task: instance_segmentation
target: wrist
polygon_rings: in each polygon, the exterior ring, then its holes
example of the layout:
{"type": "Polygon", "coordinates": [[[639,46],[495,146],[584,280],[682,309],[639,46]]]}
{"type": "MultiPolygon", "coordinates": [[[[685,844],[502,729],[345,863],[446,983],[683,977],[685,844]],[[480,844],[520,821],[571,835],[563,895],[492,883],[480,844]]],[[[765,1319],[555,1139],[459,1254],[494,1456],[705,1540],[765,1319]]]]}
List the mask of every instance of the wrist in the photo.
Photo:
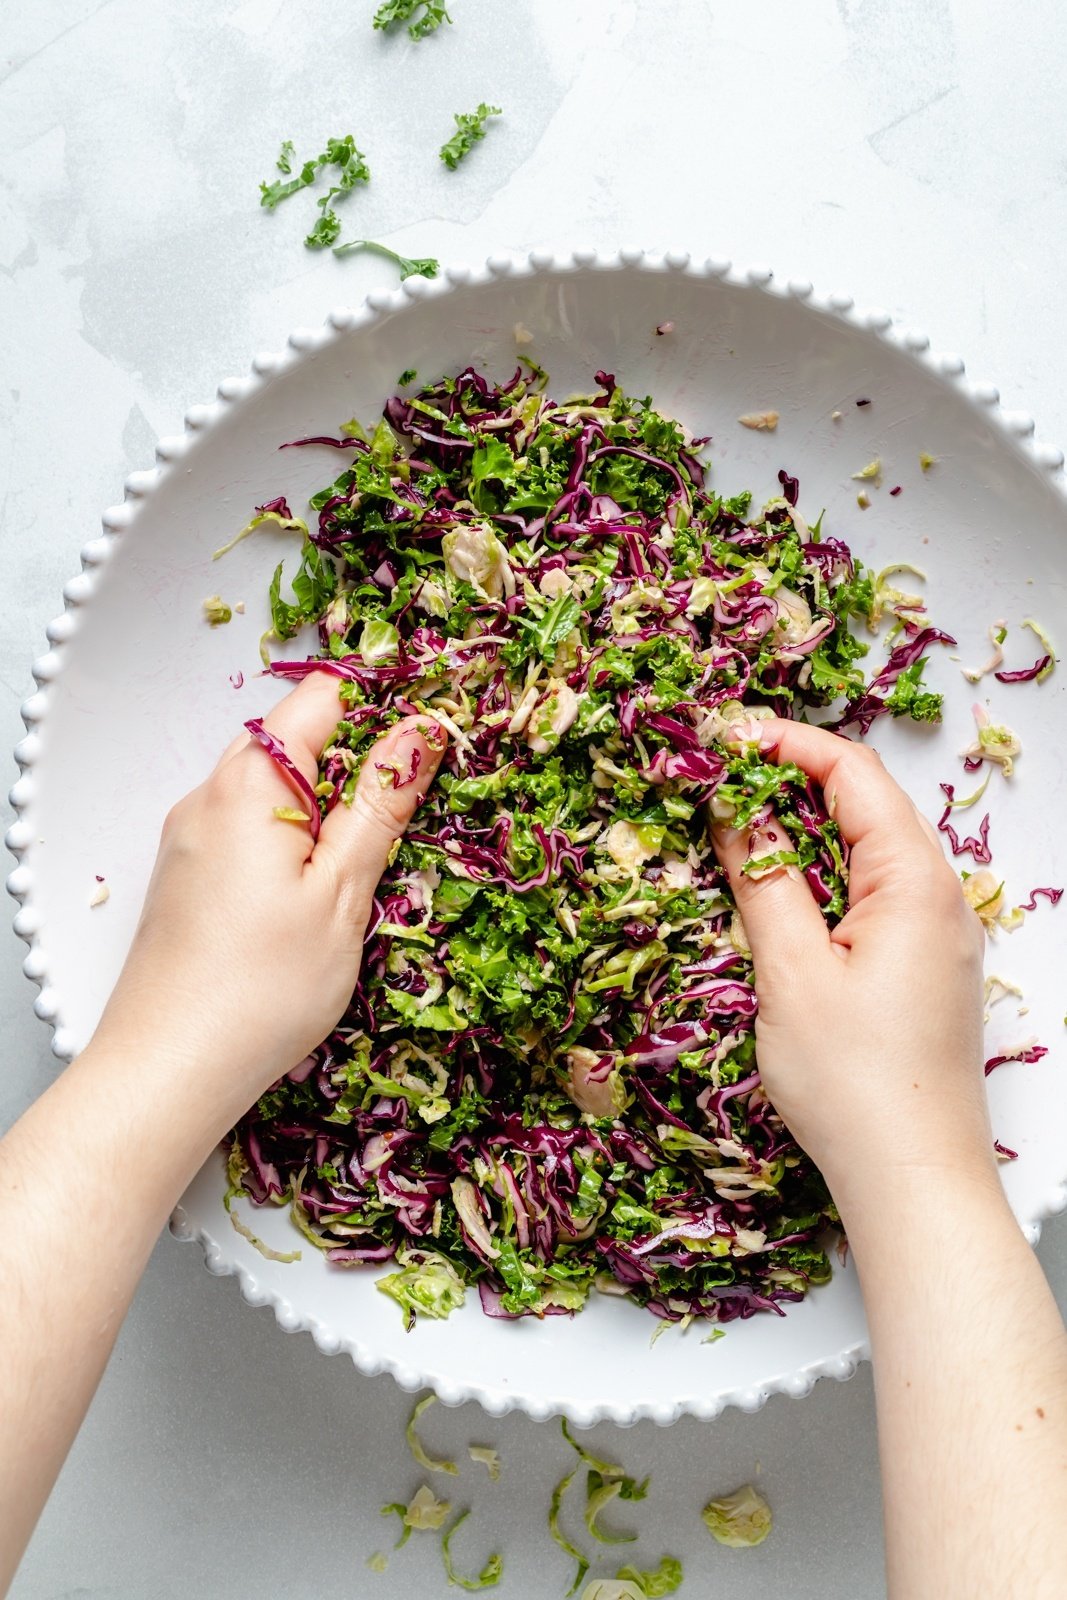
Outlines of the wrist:
{"type": "Polygon", "coordinates": [[[885,1160],[879,1166],[841,1175],[829,1185],[850,1243],[860,1262],[891,1250],[895,1258],[908,1253],[942,1254],[960,1225],[980,1217],[985,1228],[1008,1224],[1017,1229],[991,1151],[953,1151],[949,1156],[885,1160]]]}
{"type": "Polygon", "coordinates": [[[108,1086],[108,1092],[125,1106],[132,1117],[149,1118],[154,1126],[187,1147],[201,1149],[200,1162],[275,1078],[269,1067],[240,1060],[224,1040],[210,1047],[194,1033],[162,1026],[150,1028],[134,1026],[129,1019],[106,1017],[77,1061],[79,1069],[108,1086]]]}

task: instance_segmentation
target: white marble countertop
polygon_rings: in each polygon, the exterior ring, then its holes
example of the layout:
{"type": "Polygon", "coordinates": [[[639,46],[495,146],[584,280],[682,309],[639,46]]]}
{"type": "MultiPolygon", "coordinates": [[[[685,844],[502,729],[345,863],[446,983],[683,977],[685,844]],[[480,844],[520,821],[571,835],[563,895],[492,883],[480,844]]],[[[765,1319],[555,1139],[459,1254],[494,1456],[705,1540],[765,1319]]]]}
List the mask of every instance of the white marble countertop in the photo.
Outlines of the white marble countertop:
{"type": "MultiPolygon", "coordinates": [[[[547,242],[671,245],[773,267],[903,314],[1000,386],[1008,404],[1036,412],[1044,438],[1067,440],[1067,300],[1061,282],[1067,227],[1067,103],[1061,91],[1067,20],[1051,0],[759,0],[451,0],[455,26],[418,45],[372,33],[369,0],[37,0],[6,15],[0,41],[0,526],[7,603],[0,609],[0,743],[10,750],[21,731],[17,710],[64,582],[128,470],[151,464],[153,441],[254,353],[393,276],[385,263],[309,254],[301,246],[308,205],[260,212],[256,192],[285,136],[304,154],[351,130],[374,169],[371,187],[346,201],[353,228],[414,254],[466,259],[547,242]],[[486,140],[454,175],[435,159],[454,112],[486,98],[505,108],[486,140]]],[[[392,1537],[377,1508],[418,1486],[401,1434],[412,1402],[385,1379],[369,1380],[243,1305],[233,1280],[212,1280],[196,1252],[164,1237],[155,1252],[112,1363],[14,1587],[17,1600],[379,1596],[447,1593],[435,1539],[415,1537],[377,1576],[363,1562],[392,1537]]],[[[846,1386],[825,1383],[801,1403],[777,1397],[758,1415],[592,1436],[654,1482],[638,1518],[641,1566],[670,1550],[686,1561],[686,1594],[861,1600],[883,1594],[871,1377],[867,1369],[846,1386]],[[758,1551],[722,1551],[698,1522],[704,1500],[758,1473],[775,1510],[775,1533],[758,1551]]],[[[544,1600],[566,1591],[570,1566],[546,1536],[547,1498],[569,1455],[555,1427],[463,1409],[432,1418],[434,1443],[499,1442],[505,1469],[497,1486],[468,1464],[452,1498],[472,1496],[471,1560],[499,1544],[508,1563],[499,1595],[544,1600]]],[[[55,1071],[12,934],[0,972],[5,1063],[0,1082],[0,1125],[13,1119],[55,1071]]],[[[1040,1251],[1062,1303],[1067,1303],[1067,1225],[1053,1220],[1040,1251]]]]}

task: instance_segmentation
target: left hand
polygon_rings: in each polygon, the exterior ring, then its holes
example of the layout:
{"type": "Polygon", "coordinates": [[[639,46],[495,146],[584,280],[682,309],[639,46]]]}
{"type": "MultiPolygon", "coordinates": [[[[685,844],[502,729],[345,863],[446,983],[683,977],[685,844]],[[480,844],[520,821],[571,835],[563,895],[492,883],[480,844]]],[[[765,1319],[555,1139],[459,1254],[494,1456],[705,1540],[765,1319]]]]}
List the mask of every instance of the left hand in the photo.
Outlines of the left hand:
{"type": "MultiPolygon", "coordinates": [[[[268,752],[245,732],[233,743],[206,781],[168,814],[137,934],[92,1046],[140,1048],[147,1059],[160,1056],[184,1071],[203,1067],[222,1098],[243,1108],[306,1056],[334,1027],[351,999],[376,888],[394,842],[402,835],[436,770],[445,742],[429,719],[409,718],[392,727],[366,756],[351,807],[341,802],[328,815],[314,844],[309,826],[277,819],[273,807],[306,807],[268,752]],[[382,786],[375,765],[394,759],[404,772],[418,751],[417,780],[403,787],[382,786]]],[[[343,714],[334,677],[316,672],[263,719],[267,730],[281,740],[289,757],[314,785],[320,753],[343,714]]]]}

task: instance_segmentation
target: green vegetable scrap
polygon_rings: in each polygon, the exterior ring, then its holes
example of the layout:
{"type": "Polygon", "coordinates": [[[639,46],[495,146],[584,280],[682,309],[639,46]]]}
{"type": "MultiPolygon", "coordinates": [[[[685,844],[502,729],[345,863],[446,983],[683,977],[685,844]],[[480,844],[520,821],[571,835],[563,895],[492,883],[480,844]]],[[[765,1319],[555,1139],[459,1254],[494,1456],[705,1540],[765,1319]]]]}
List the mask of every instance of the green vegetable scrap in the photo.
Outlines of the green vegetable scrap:
{"type": "Polygon", "coordinates": [[[430,1394],[418,1402],[413,1411],[405,1432],[405,1437],[416,1463],[428,1471],[454,1475],[458,1474],[458,1468],[455,1462],[448,1459],[438,1459],[430,1457],[423,1446],[416,1430],[419,1419],[429,1407],[436,1403],[436,1395],[430,1394]]]}
{"type": "MultiPolygon", "coordinates": [[[[440,265],[435,258],[408,258],[375,241],[363,239],[350,241],[335,246],[334,254],[339,256],[351,254],[363,250],[374,252],[393,262],[399,269],[401,282],[413,276],[421,276],[432,279],[438,276],[440,265]]],[[[409,377],[400,379],[401,383],[409,381],[416,376],[412,371],[409,377]]]]}
{"type": "Polygon", "coordinates": [[[408,1504],[396,1501],[380,1507],[382,1515],[398,1515],[401,1522],[401,1533],[394,1547],[398,1549],[404,1546],[413,1530],[428,1531],[441,1529],[451,1510],[451,1503],[438,1499],[428,1485],[422,1485],[408,1504]]]}
{"type": "MultiPolygon", "coordinates": [[[[598,1517],[612,1500],[638,1502],[646,1498],[650,1479],[637,1480],[617,1464],[597,1457],[576,1440],[564,1418],[561,1425],[564,1438],[578,1455],[579,1464],[556,1485],[551,1499],[548,1518],[549,1531],[554,1541],[577,1565],[568,1596],[574,1595],[589,1570],[590,1558],[567,1537],[560,1525],[560,1515],[567,1490],[582,1468],[586,1469],[586,1502],[583,1514],[584,1525],[591,1537],[602,1544],[633,1542],[638,1535],[604,1530],[598,1526],[598,1517]]],[[[632,1566],[621,1569],[617,1575],[618,1587],[611,1589],[611,1580],[597,1579],[583,1593],[582,1600],[591,1594],[617,1594],[623,1600],[632,1595],[642,1600],[671,1594],[681,1584],[682,1566],[674,1557],[664,1556],[656,1570],[640,1572],[632,1566]]]]}
{"type": "Polygon", "coordinates": [[[641,1571],[631,1566],[620,1568],[614,1579],[597,1578],[590,1581],[582,1592],[580,1600],[658,1600],[677,1591],[683,1581],[683,1570],[680,1562],[674,1558],[664,1556],[657,1569],[641,1571]]]}
{"type": "Polygon", "coordinates": [[[231,607],[223,602],[218,594],[207,597],[203,602],[203,612],[208,623],[213,628],[229,623],[232,619],[233,612],[231,607]]]}
{"type": "Polygon", "coordinates": [[[440,158],[450,170],[455,170],[459,163],[473,148],[474,144],[485,137],[487,120],[502,115],[501,108],[481,102],[475,112],[454,114],[457,131],[440,149],[440,158]]]}
{"type": "Polygon", "coordinates": [[[468,1592],[474,1592],[497,1586],[503,1573],[503,1557],[498,1553],[491,1554],[476,1578],[468,1578],[456,1573],[452,1560],[450,1547],[453,1536],[470,1514],[468,1509],[459,1514],[442,1536],[442,1558],[449,1583],[468,1592]]]}
{"type": "Polygon", "coordinates": [[[303,163],[295,177],[291,176],[294,151],[292,141],[285,141],[276,164],[285,181],[262,182],[260,186],[261,206],[272,211],[284,200],[315,182],[320,172],[329,168],[337,168],[336,180],[317,203],[321,215],[304,242],[308,248],[317,249],[333,246],[340,234],[341,222],[332,204],[334,200],[342,198],[357,186],[369,183],[370,171],[363,153],[357,148],[352,135],[329,139],[325,151],[303,163]]]}
{"type": "Polygon", "coordinates": [[[417,41],[427,37],[445,22],[451,24],[452,20],[448,13],[442,0],[384,0],[374,15],[373,28],[380,30],[388,30],[406,23],[409,36],[417,41]]]}
{"type": "Polygon", "coordinates": [[[772,1513],[769,1505],[762,1495],[751,1485],[745,1485],[731,1493],[710,1501],[702,1513],[703,1522],[717,1542],[731,1548],[748,1548],[761,1544],[772,1530],[772,1513]]]}

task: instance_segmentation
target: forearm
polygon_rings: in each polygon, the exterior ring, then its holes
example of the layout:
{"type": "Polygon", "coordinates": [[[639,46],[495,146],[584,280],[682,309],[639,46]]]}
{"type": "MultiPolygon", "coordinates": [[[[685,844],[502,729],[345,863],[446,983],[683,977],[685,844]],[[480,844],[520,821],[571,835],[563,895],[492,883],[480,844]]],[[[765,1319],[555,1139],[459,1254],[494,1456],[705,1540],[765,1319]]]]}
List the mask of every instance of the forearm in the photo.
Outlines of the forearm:
{"type": "Polygon", "coordinates": [[[7,1442],[0,1454],[0,1593],[4,1592],[94,1392],[148,1256],[176,1198],[241,1108],[231,1104],[233,1094],[179,1059],[154,1060],[150,1051],[93,1045],[0,1141],[0,1349],[0,1436],[7,1442]]]}
{"type": "Polygon", "coordinates": [[[955,1173],[933,1166],[869,1186],[860,1198],[842,1195],[841,1204],[863,1289],[872,1344],[883,1483],[889,1588],[892,1600],[970,1600],[979,1593],[1008,1600],[1057,1600],[1067,1592],[1067,1337],[1052,1294],[1003,1196],[995,1171],[984,1164],[955,1173]]]}

